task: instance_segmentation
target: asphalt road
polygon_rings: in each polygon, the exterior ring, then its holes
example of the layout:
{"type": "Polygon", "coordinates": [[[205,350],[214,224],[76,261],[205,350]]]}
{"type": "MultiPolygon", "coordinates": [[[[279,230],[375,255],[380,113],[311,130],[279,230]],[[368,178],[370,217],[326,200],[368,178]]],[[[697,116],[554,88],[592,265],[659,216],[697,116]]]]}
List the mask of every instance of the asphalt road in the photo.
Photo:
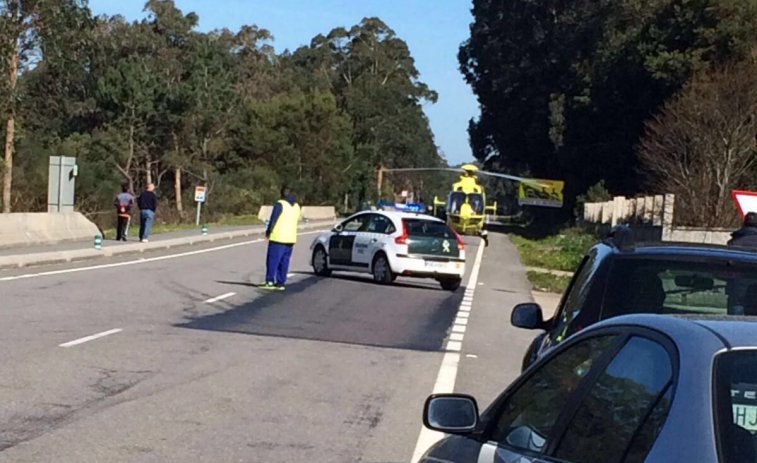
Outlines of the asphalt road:
{"type": "MultiPolygon", "coordinates": [[[[511,306],[531,298],[525,271],[507,237],[494,234],[481,262],[475,285],[454,293],[444,292],[433,281],[401,279],[392,288],[373,284],[368,277],[350,274],[321,279],[310,274],[308,245],[313,236],[303,236],[293,258],[291,284],[285,293],[264,292],[255,286],[263,279],[265,242],[254,241],[160,253],[103,262],[0,272],[0,462],[396,462],[409,463],[418,445],[423,399],[443,382],[458,391],[476,394],[484,406],[517,375],[523,350],[532,335],[509,326],[511,306]],[[451,356],[456,359],[453,377],[439,367],[451,356]],[[464,336],[457,330],[463,322],[466,328],[464,336]]],[[[471,240],[468,247],[468,273],[476,266],[477,242],[471,240]]]]}

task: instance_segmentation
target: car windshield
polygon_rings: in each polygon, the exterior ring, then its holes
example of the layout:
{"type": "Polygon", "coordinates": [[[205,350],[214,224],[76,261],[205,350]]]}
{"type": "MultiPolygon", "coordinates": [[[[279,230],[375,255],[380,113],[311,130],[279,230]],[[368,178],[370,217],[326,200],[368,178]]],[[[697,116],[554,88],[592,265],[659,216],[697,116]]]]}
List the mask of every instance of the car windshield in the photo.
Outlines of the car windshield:
{"type": "Polygon", "coordinates": [[[749,263],[723,259],[717,260],[697,261],[673,259],[618,258],[611,269],[602,314],[603,319],[625,314],[636,313],[735,315],[757,315],[757,266],[749,263]]]}
{"type": "Polygon", "coordinates": [[[465,202],[466,194],[462,192],[453,192],[448,195],[447,208],[448,212],[455,214],[459,214],[460,209],[465,202]]]}
{"type": "Polygon", "coordinates": [[[408,234],[411,237],[429,237],[449,239],[454,239],[454,234],[450,228],[443,222],[439,222],[430,220],[416,219],[404,219],[404,223],[408,234]]]}
{"type": "Polygon", "coordinates": [[[757,351],[732,351],[720,355],[717,359],[716,365],[715,386],[717,401],[717,436],[723,457],[722,463],[753,463],[757,461],[757,351]]]}
{"type": "Polygon", "coordinates": [[[469,204],[471,205],[473,210],[478,214],[483,214],[485,205],[484,202],[483,195],[475,193],[467,195],[469,204]]]}

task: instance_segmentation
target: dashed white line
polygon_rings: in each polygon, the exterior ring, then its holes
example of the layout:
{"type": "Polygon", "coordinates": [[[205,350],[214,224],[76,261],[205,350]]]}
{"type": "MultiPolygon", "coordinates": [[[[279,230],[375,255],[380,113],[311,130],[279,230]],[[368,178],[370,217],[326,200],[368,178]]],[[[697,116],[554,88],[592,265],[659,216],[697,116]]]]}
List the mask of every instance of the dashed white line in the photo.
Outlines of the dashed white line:
{"type": "Polygon", "coordinates": [[[236,293],[234,292],[230,292],[213,298],[207,300],[203,302],[208,304],[213,303],[232,297],[236,295],[236,293]]]}
{"type": "MultiPolygon", "coordinates": [[[[465,333],[468,318],[460,317],[462,313],[469,315],[465,312],[459,312],[452,328],[452,333],[446,345],[446,349],[433,391],[434,394],[453,392],[460,360],[460,351],[462,347],[462,341],[457,339],[465,333]]],[[[412,458],[410,463],[417,463],[427,450],[444,437],[444,434],[422,427],[412,458]]],[[[483,242],[479,246],[474,265],[469,278],[465,298],[472,300],[473,291],[477,285],[484,249],[483,242]]],[[[463,309],[463,303],[459,309],[463,309]]]]}
{"type": "Polygon", "coordinates": [[[451,333],[450,336],[450,340],[455,341],[463,341],[464,337],[464,334],[460,333],[451,333]]]}
{"type": "Polygon", "coordinates": [[[59,347],[63,347],[66,348],[71,347],[85,343],[94,340],[107,336],[118,333],[124,330],[120,328],[114,329],[85,337],[65,343],[59,345],[59,347]]]}
{"type": "Polygon", "coordinates": [[[463,318],[463,319],[471,317],[470,316],[470,312],[463,311],[459,311],[457,315],[458,318],[463,318]]]}

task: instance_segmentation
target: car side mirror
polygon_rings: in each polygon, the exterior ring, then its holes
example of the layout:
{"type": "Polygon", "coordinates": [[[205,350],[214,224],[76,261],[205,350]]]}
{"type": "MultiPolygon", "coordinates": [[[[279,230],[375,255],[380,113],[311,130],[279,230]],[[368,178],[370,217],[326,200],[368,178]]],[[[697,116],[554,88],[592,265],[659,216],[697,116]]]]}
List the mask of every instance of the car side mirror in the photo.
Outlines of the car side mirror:
{"type": "Polygon", "coordinates": [[[344,231],[344,228],[342,224],[339,224],[334,227],[333,231],[337,233],[340,233],[344,231]]]}
{"type": "Polygon", "coordinates": [[[539,304],[533,303],[524,303],[516,305],[511,314],[511,324],[516,327],[530,330],[537,329],[544,329],[545,325],[542,308],[539,304]]]}
{"type": "Polygon", "coordinates": [[[473,432],[477,428],[479,419],[479,414],[477,402],[472,396],[461,394],[436,394],[431,396],[427,399],[424,407],[423,422],[426,427],[432,430],[450,434],[468,434],[473,432]]]}

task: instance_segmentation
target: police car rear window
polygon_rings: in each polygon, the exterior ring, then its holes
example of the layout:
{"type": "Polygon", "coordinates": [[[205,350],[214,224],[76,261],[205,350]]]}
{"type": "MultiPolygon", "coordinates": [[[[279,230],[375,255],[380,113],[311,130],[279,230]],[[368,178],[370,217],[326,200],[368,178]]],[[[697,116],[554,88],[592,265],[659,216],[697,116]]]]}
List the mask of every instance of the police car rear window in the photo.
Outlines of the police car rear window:
{"type": "Polygon", "coordinates": [[[409,236],[414,237],[429,237],[449,239],[454,239],[454,234],[450,228],[445,224],[446,223],[420,219],[404,219],[404,224],[409,236]]]}
{"type": "Polygon", "coordinates": [[[720,450],[722,463],[757,463],[757,393],[757,351],[733,351],[724,353],[718,356],[716,365],[715,386],[717,401],[716,419],[717,423],[717,434],[720,450]]]}

